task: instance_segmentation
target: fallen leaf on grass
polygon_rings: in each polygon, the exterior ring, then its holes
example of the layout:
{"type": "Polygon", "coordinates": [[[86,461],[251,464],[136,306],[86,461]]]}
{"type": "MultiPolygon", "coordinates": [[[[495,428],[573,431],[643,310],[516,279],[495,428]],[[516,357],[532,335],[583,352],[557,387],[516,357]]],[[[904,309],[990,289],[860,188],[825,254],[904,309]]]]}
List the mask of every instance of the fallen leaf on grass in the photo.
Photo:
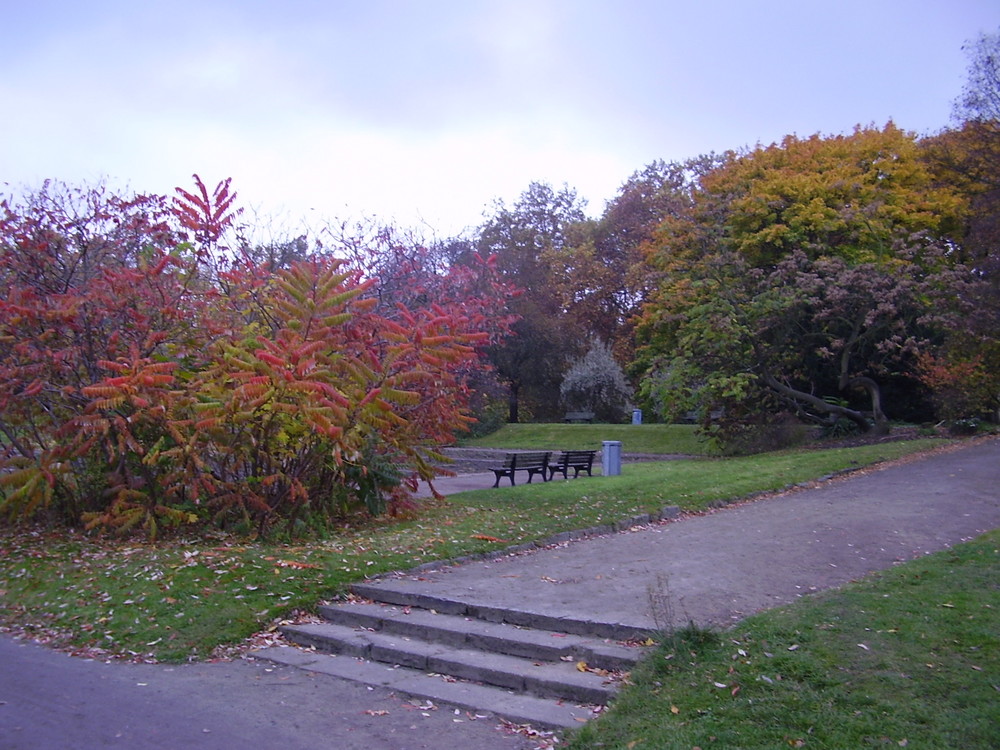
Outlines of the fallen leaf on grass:
{"type": "Polygon", "coordinates": [[[496,537],[480,534],[474,534],[469,538],[491,542],[501,543],[505,543],[508,541],[496,537]]]}
{"type": "Polygon", "coordinates": [[[317,564],[305,563],[297,561],[283,560],[279,560],[274,564],[280,567],[285,567],[297,569],[321,569],[321,566],[317,564]]]}

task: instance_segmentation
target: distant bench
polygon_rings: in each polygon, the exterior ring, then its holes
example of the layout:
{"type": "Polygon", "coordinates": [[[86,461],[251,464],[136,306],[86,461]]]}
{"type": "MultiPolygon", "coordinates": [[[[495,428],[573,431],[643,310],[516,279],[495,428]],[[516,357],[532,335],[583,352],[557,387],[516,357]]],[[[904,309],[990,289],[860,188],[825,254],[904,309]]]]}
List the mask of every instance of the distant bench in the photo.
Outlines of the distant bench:
{"type": "Polygon", "coordinates": [[[594,412],[586,412],[581,411],[577,412],[567,412],[563,421],[569,423],[581,423],[583,422],[592,423],[595,416],[594,412]]]}
{"type": "Polygon", "coordinates": [[[515,472],[525,470],[528,474],[528,483],[531,483],[533,476],[537,474],[541,475],[543,481],[548,481],[547,475],[550,452],[519,452],[506,454],[502,466],[491,468],[496,477],[494,488],[499,487],[499,482],[502,477],[509,477],[511,486],[515,486],[515,472]]]}
{"type": "Polygon", "coordinates": [[[592,450],[573,450],[569,451],[562,451],[556,459],[549,462],[548,467],[550,481],[558,472],[563,475],[564,479],[568,479],[568,472],[571,468],[574,472],[574,478],[578,477],[581,471],[586,471],[588,476],[592,476],[592,467],[596,451],[592,450]]]}

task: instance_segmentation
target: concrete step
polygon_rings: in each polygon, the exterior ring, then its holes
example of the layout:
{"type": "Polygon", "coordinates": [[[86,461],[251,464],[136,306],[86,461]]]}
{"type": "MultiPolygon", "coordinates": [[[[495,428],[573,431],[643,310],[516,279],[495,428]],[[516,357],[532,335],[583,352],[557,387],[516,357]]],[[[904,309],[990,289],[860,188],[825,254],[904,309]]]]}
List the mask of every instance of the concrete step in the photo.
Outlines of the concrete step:
{"type": "Polygon", "coordinates": [[[419,593],[402,580],[352,586],[354,596],[367,598],[319,607],[325,622],[282,626],[285,639],[309,650],[278,646],[256,653],[262,658],[391,689],[403,695],[445,703],[479,713],[494,714],[515,723],[528,723],[542,728],[561,729],[579,726],[616,695],[623,674],[641,659],[646,649],[618,642],[621,632],[636,633],[613,624],[573,620],[480,605],[419,593]]]}
{"type": "Polygon", "coordinates": [[[403,578],[395,580],[384,579],[373,583],[354,584],[351,588],[352,593],[361,598],[394,605],[429,610],[442,614],[466,617],[487,621],[574,635],[619,641],[644,640],[648,635],[648,631],[626,624],[594,620],[583,620],[551,615],[545,613],[516,610],[425,593],[425,589],[418,581],[403,578]]]}
{"type": "Polygon", "coordinates": [[[256,656],[270,661],[365,684],[390,689],[400,695],[449,705],[472,713],[494,715],[516,724],[528,724],[541,729],[559,730],[577,728],[595,715],[590,707],[518,693],[500,688],[472,683],[403,667],[391,666],[342,655],[335,655],[289,647],[271,647],[257,652],[256,656]]]}
{"type": "Polygon", "coordinates": [[[643,654],[643,649],[626,646],[604,639],[542,630],[487,621],[462,615],[448,615],[437,611],[375,603],[350,602],[335,606],[321,606],[318,613],[331,623],[400,635],[459,648],[471,648],[535,660],[585,662],[591,667],[616,671],[633,669],[643,654]]]}
{"type": "Polygon", "coordinates": [[[617,692],[611,675],[579,670],[575,663],[563,661],[549,662],[430,642],[415,638],[326,623],[282,626],[284,636],[293,642],[325,652],[341,654],[486,684],[536,696],[586,704],[606,704],[617,692]]]}

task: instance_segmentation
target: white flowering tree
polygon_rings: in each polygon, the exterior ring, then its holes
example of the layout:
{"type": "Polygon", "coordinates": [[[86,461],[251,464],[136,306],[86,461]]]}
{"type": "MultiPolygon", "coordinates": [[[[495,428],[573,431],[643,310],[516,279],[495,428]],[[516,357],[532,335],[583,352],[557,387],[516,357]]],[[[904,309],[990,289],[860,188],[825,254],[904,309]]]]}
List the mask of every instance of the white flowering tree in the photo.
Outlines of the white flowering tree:
{"type": "Polygon", "coordinates": [[[630,413],[632,391],[621,368],[615,360],[608,345],[596,338],[587,354],[574,363],[566,374],[560,387],[560,394],[563,405],[570,411],[585,411],[594,413],[596,421],[614,423],[624,421],[630,413]]]}

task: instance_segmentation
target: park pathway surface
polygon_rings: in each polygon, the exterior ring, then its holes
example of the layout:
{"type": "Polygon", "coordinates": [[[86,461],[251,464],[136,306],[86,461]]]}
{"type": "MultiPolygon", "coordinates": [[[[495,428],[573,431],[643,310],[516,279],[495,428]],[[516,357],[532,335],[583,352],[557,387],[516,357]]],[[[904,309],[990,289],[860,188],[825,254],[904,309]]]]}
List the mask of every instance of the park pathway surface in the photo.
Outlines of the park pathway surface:
{"type": "MultiPolygon", "coordinates": [[[[657,626],[650,605],[650,588],[670,599],[674,624],[728,626],[751,613],[791,601],[810,592],[842,584],[876,570],[938,550],[1000,526],[1000,440],[993,439],[852,474],[807,488],[625,532],[566,543],[534,552],[384,579],[371,584],[375,588],[382,587],[555,616],[614,623],[643,629],[657,626]]],[[[458,477],[454,481],[469,484],[480,480],[458,477]]],[[[448,495],[449,488],[443,481],[438,489],[448,495]]],[[[599,482],[598,477],[570,481],[599,482]]]]}
{"type": "MultiPolygon", "coordinates": [[[[646,627],[657,624],[650,606],[650,587],[669,598],[676,621],[727,626],[747,615],[944,548],[1000,526],[1000,439],[981,441],[757,501],[613,535],[576,541],[528,553],[369,582],[372,586],[403,589],[545,614],[646,627]]],[[[166,748],[364,748],[371,750],[442,747],[531,748],[526,738],[505,736],[493,729],[494,723],[445,709],[422,710],[386,691],[283,665],[240,662],[178,666],[105,664],[80,660],[0,637],[0,750],[115,747],[143,750],[166,748]]]]}

